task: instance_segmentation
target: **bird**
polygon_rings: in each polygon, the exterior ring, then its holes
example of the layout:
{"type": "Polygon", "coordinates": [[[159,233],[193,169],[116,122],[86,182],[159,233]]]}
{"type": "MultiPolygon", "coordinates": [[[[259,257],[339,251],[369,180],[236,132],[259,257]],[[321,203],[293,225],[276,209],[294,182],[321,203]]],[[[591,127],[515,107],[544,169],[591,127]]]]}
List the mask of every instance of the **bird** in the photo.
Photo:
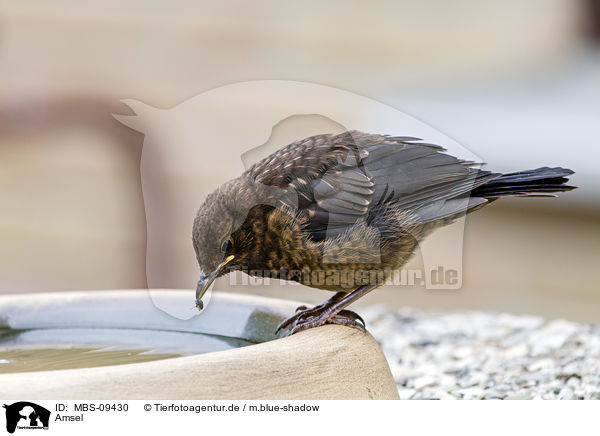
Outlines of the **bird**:
{"type": "Polygon", "coordinates": [[[442,147],[415,137],[373,134],[352,130],[337,134],[319,134],[293,142],[251,166],[237,178],[224,183],[207,196],[194,218],[192,233],[193,244],[200,271],[195,297],[197,309],[203,310],[203,297],[216,278],[237,270],[256,276],[267,274],[272,278],[298,282],[310,287],[332,291],[333,295],[323,303],[311,308],[303,306],[278,326],[277,331],[287,330],[289,335],[326,324],[337,324],[366,329],[364,320],[346,307],[383,284],[393,272],[402,268],[422,240],[434,230],[446,225],[503,197],[556,196],[555,193],[577,188],[566,184],[573,171],[562,167],[546,167],[504,174],[480,169],[482,164],[453,157],[442,147]]]}

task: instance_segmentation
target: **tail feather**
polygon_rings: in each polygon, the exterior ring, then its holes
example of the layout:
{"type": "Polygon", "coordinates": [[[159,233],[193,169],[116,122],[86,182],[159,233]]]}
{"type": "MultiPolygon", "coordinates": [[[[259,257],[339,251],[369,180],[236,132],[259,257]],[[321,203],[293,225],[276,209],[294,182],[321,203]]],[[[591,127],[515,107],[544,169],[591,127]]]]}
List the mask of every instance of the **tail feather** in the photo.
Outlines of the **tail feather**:
{"type": "Polygon", "coordinates": [[[554,196],[553,193],[567,191],[577,188],[574,186],[566,185],[569,176],[575,173],[572,170],[559,167],[552,168],[546,167],[542,167],[536,169],[504,174],[473,190],[470,196],[474,197],[495,198],[505,196],[554,196]]]}

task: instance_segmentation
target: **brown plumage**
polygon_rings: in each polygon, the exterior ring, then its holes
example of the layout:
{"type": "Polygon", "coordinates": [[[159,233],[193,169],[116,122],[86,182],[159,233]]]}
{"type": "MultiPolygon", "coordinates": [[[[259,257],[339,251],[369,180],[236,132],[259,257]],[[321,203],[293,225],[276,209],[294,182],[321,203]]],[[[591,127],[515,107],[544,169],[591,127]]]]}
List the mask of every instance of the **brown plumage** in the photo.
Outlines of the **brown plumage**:
{"type": "Polygon", "coordinates": [[[263,274],[337,292],[330,300],[312,309],[303,308],[280,326],[293,332],[327,323],[365,326],[359,316],[343,308],[385,281],[393,270],[400,269],[413,253],[419,241],[432,231],[503,196],[545,196],[575,188],[565,184],[572,170],[546,167],[509,174],[502,174],[479,170],[473,162],[467,162],[445,154],[443,147],[420,142],[419,138],[376,135],[351,131],[337,135],[317,135],[290,144],[257,163],[239,177],[224,184],[208,196],[195,218],[193,229],[193,242],[201,272],[196,294],[197,306],[202,309],[202,297],[215,278],[238,268],[254,276],[263,274]]]}

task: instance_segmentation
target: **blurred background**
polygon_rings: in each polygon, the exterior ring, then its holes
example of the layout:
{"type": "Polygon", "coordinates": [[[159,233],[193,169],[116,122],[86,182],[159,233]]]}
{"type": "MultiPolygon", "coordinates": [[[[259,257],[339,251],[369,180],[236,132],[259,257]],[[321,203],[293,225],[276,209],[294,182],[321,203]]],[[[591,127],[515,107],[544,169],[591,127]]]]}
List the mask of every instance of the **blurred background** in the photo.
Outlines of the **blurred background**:
{"type": "MultiPolygon", "coordinates": [[[[385,286],[360,301],[362,305],[383,302],[394,307],[406,305],[426,309],[485,309],[600,322],[600,171],[600,2],[590,0],[460,1],[330,2],[305,1],[296,5],[279,2],[107,1],[91,4],[68,0],[51,2],[4,0],[0,6],[0,288],[1,294],[65,290],[146,288],[146,224],[140,176],[140,162],[144,135],[114,120],[112,113],[132,114],[121,99],[136,99],[166,109],[205,91],[242,80],[279,79],[313,82],[342,89],[386,103],[438,129],[483,159],[494,171],[513,171],[546,165],[570,167],[577,172],[571,182],[581,188],[556,199],[506,199],[467,217],[461,291],[429,291],[419,286],[403,287],[385,286]]],[[[169,255],[157,271],[160,287],[192,289],[198,273],[190,238],[172,238],[166,225],[164,239],[169,255]]],[[[199,174],[188,164],[164,169],[164,178],[171,186],[192,181],[208,192],[227,179],[218,168],[199,174]]],[[[275,130],[270,141],[279,147],[291,140],[339,127],[316,120],[291,121],[275,130]]],[[[233,291],[284,297],[317,303],[330,295],[325,292],[275,284],[265,288],[230,287],[233,291]]],[[[192,216],[179,216],[175,221],[191,230],[192,216]]],[[[179,201],[190,201],[196,209],[201,199],[189,199],[181,192],[179,201]]],[[[407,268],[419,268],[421,260],[416,255],[407,268]]],[[[377,132],[408,136],[408,131],[377,132]]],[[[442,248],[444,237],[432,241],[442,248]]]]}

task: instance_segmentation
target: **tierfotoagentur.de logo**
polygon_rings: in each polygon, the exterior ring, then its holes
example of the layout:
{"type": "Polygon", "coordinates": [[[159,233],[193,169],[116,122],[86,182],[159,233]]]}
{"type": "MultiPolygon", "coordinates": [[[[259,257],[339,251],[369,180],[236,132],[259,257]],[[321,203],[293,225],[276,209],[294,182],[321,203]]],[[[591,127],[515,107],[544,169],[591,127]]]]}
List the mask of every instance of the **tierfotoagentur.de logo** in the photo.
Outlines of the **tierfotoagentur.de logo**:
{"type": "Polygon", "coordinates": [[[49,421],[51,412],[47,409],[37,404],[31,402],[21,401],[10,405],[4,404],[6,420],[6,429],[10,434],[14,433],[16,429],[28,429],[42,429],[47,430],[49,426],[49,421]]]}

